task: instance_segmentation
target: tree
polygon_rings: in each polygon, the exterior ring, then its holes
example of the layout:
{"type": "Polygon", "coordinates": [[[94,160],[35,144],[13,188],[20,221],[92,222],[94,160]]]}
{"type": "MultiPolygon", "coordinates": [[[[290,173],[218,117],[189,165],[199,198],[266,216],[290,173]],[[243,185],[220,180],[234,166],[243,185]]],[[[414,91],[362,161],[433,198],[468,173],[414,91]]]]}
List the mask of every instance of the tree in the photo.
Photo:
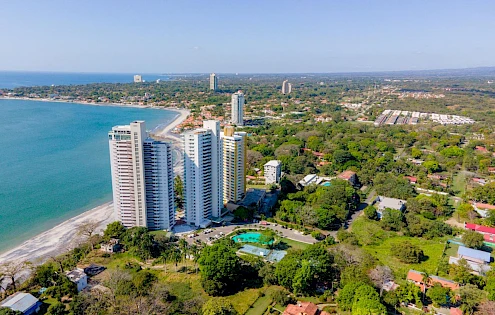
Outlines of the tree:
{"type": "Polygon", "coordinates": [[[475,313],[475,315],[490,315],[495,314],[495,302],[491,301],[484,301],[479,304],[475,313]]]}
{"type": "Polygon", "coordinates": [[[465,231],[462,237],[462,242],[463,242],[465,246],[476,249],[480,249],[484,246],[483,245],[484,238],[482,234],[471,230],[466,230],[468,231],[465,231]]]}
{"type": "Polygon", "coordinates": [[[411,264],[415,264],[420,263],[424,256],[423,251],[418,247],[414,245],[409,242],[405,241],[405,242],[396,243],[392,245],[391,249],[391,253],[401,261],[405,263],[411,264]]]}
{"type": "Polygon", "coordinates": [[[426,294],[432,301],[434,306],[438,307],[442,305],[447,305],[450,299],[449,298],[451,295],[451,291],[449,288],[445,288],[441,285],[437,283],[435,285],[429,288],[426,294]]]}
{"type": "Polygon", "coordinates": [[[247,150],[246,157],[247,155],[247,165],[249,169],[251,169],[255,167],[263,158],[263,156],[260,152],[252,150],[247,150]]]}
{"type": "Polygon", "coordinates": [[[11,284],[12,284],[14,291],[17,291],[17,287],[16,285],[18,280],[18,276],[27,268],[31,265],[29,262],[23,261],[11,261],[0,265],[0,275],[3,275],[4,278],[9,279],[11,284]]]}
{"type": "Polygon", "coordinates": [[[352,282],[347,284],[340,290],[336,300],[340,309],[344,311],[350,311],[354,302],[355,295],[356,289],[365,284],[361,282],[352,282]]]}
{"type": "Polygon", "coordinates": [[[461,303],[461,309],[465,312],[472,315],[474,311],[486,295],[486,292],[479,289],[474,285],[470,284],[466,284],[465,286],[461,286],[457,291],[458,296],[459,295],[461,303]]]}
{"type": "Polygon", "coordinates": [[[404,226],[403,219],[404,221],[404,216],[401,210],[397,210],[387,208],[382,211],[382,217],[380,223],[383,229],[388,230],[399,231],[404,226]]]}
{"type": "Polygon", "coordinates": [[[223,295],[234,292],[237,289],[239,289],[239,283],[240,263],[239,258],[236,254],[234,249],[221,242],[203,249],[199,260],[201,277],[203,287],[208,294],[216,296],[223,295]]]}
{"type": "Polygon", "coordinates": [[[23,313],[19,311],[16,311],[6,307],[0,307],[0,315],[22,315],[23,313]]]}
{"type": "Polygon", "coordinates": [[[370,205],[371,206],[367,206],[364,210],[364,213],[367,218],[371,220],[377,220],[378,218],[378,214],[375,207],[370,205]]]}
{"type": "Polygon", "coordinates": [[[66,314],[66,308],[64,304],[59,302],[56,303],[49,306],[46,314],[49,315],[62,315],[66,314]]]}
{"type": "Polygon", "coordinates": [[[386,309],[382,303],[381,305],[380,299],[377,292],[371,286],[367,285],[362,285],[356,289],[355,294],[354,301],[352,307],[352,315],[386,315],[386,309]]]}
{"type": "Polygon", "coordinates": [[[125,228],[120,221],[116,221],[109,224],[108,225],[104,232],[104,238],[106,239],[115,238],[119,239],[124,232],[125,232],[125,228]]]}
{"type": "Polygon", "coordinates": [[[304,260],[301,263],[301,268],[299,268],[294,277],[293,284],[294,294],[303,294],[308,293],[309,289],[311,286],[312,279],[314,275],[310,261],[304,260]]]}
{"type": "Polygon", "coordinates": [[[384,287],[386,283],[392,280],[393,280],[393,275],[391,269],[387,266],[376,266],[374,269],[370,270],[369,275],[370,278],[373,283],[380,291],[380,296],[382,296],[383,290],[384,287]]]}
{"type": "Polygon", "coordinates": [[[174,179],[174,185],[175,199],[175,203],[177,207],[177,208],[182,209],[183,203],[183,183],[181,178],[178,174],[174,179]]]}
{"type": "Polygon", "coordinates": [[[273,285],[277,284],[277,279],[275,275],[275,268],[273,264],[267,263],[260,268],[258,274],[263,280],[264,285],[273,285]]]}
{"type": "Polygon", "coordinates": [[[232,304],[228,299],[219,297],[221,298],[212,298],[210,299],[203,305],[202,310],[202,314],[205,315],[236,315],[237,313],[234,308],[232,304]]]}
{"type": "Polygon", "coordinates": [[[304,206],[299,208],[298,208],[296,213],[301,221],[301,222],[303,226],[307,225],[314,226],[318,221],[317,215],[315,210],[311,206],[307,205],[304,206]]]}
{"type": "Polygon", "coordinates": [[[95,221],[86,221],[78,226],[76,229],[77,229],[77,234],[86,238],[86,242],[87,240],[90,244],[91,248],[92,251],[94,248],[93,236],[95,232],[99,225],[99,223],[95,221]]]}

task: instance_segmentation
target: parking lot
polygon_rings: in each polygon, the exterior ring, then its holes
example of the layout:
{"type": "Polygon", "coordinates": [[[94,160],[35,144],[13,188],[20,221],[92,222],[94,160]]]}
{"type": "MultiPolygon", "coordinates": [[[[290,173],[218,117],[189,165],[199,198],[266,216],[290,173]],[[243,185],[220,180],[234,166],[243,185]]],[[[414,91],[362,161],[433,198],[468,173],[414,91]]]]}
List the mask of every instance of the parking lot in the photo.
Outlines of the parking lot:
{"type": "Polygon", "coordinates": [[[277,232],[281,232],[283,237],[296,241],[304,243],[312,244],[316,243],[316,239],[315,239],[310,235],[303,235],[302,232],[281,227],[280,225],[276,225],[270,222],[269,225],[262,225],[258,223],[253,224],[237,224],[212,228],[208,229],[198,232],[190,233],[183,235],[188,243],[192,244],[199,241],[209,243],[211,238],[218,239],[224,237],[232,232],[236,227],[250,229],[269,228],[277,232]],[[190,234],[198,234],[194,237],[189,237],[190,234]],[[205,231],[211,229],[211,232],[205,234],[205,231]]]}

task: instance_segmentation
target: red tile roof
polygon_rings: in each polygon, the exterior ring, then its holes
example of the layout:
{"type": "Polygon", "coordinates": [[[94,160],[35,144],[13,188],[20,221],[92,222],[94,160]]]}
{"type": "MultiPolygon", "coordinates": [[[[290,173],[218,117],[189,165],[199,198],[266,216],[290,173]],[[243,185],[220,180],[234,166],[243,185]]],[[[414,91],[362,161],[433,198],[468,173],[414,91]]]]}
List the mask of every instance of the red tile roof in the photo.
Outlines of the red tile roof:
{"type": "Polygon", "coordinates": [[[463,315],[463,313],[461,309],[457,308],[450,308],[450,315],[463,315]]]}
{"type": "Polygon", "coordinates": [[[495,210],[495,205],[488,204],[482,203],[474,203],[472,204],[478,208],[478,209],[482,209],[495,210]]]}
{"type": "MultiPolygon", "coordinates": [[[[453,281],[439,277],[435,276],[430,276],[430,279],[428,285],[427,283],[427,288],[437,283],[438,283],[444,287],[452,289],[450,290],[455,290],[459,288],[459,284],[453,281]]],[[[413,270],[409,270],[408,274],[407,275],[407,280],[418,282],[421,289],[423,290],[424,286],[423,279],[423,274],[417,271],[413,270]]]]}
{"type": "Polygon", "coordinates": [[[489,151],[484,147],[480,146],[476,146],[475,150],[483,153],[488,153],[489,151]]]}
{"type": "Polygon", "coordinates": [[[417,182],[417,178],[412,176],[405,176],[403,177],[407,179],[411,182],[417,182]]]}
{"type": "Polygon", "coordinates": [[[347,170],[343,172],[337,176],[337,177],[341,179],[348,180],[353,176],[356,174],[356,173],[350,170],[347,170]]]}
{"type": "Polygon", "coordinates": [[[298,304],[297,305],[291,304],[289,304],[283,314],[284,315],[317,315],[319,310],[318,311],[318,307],[314,304],[310,302],[298,302],[298,304]]]}
{"type": "Polygon", "coordinates": [[[482,233],[489,234],[495,234],[495,228],[492,228],[484,226],[471,223],[466,223],[465,226],[466,229],[468,229],[482,233]]]}

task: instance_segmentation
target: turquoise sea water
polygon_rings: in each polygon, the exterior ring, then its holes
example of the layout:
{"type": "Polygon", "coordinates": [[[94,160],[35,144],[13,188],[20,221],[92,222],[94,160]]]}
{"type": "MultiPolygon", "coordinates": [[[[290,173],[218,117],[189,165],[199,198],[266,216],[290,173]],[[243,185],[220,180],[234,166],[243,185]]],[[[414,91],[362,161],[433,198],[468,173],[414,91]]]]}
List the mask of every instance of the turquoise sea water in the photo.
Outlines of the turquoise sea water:
{"type": "Polygon", "coordinates": [[[0,100],[0,252],[7,250],[71,217],[111,200],[111,181],[107,133],[114,125],[127,124],[134,120],[145,120],[149,130],[172,121],[178,113],[164,110],[82,105],[70,103],[61,103],[15,100],[0,100]]]}

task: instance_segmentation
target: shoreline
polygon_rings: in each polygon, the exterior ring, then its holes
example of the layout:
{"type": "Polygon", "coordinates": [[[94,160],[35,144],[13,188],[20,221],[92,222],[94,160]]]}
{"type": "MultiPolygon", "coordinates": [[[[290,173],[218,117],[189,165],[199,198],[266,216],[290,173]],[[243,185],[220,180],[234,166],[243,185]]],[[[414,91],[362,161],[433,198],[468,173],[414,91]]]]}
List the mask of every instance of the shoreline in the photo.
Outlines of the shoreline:
{"type": "Polygon", "coordinates": [[[5,252],[0,253],[0,263],[12,261],[29,261],[36,265],[41,264],[50,258],[61,254],[76,246],[81,239],[77,232],[77,227],[84,223],[93,221],[98,223],[98,227],[95,232],[100,233],[105,229],[107,225],[115,220],[112,201],[104,204],[84,212],[61,223],[52,228],[37,235],[25,241],[16,247],[5,252]]]}
{"type": "MultiPolygon", "coordinates": [[[[46,262],[50,257],[54,257],[68,251],[76,246],[81,240],[81,236],[77,234],[77,227],[86,222],[95,221],[99,224],[95,233],[101,233],[106,227],[110,223],[116,220],[113,210],[113,202],[107,202],[64,221],[49,229],[31,238],[12,248],[0,253],[0,264],[12,261],[29,261],[36,265],[46,262]]],[[[33,99],[26,98],[0,97],[0,99],[38,101],[68,103],[72,103],[84,105],[105,106],[113,106],[126,107],[130,106],[142,108],[152,108],[163,109],[173,111],[178,113],[173,120],[166,125],[158,125],[155,135],[165,138],[170,138],[176,142],[180,137],[170,132],[188,117],[191,112],[187,109],[144,106],[134,105],[112,104],[102,104],[86,103],[33,99]]]]}

